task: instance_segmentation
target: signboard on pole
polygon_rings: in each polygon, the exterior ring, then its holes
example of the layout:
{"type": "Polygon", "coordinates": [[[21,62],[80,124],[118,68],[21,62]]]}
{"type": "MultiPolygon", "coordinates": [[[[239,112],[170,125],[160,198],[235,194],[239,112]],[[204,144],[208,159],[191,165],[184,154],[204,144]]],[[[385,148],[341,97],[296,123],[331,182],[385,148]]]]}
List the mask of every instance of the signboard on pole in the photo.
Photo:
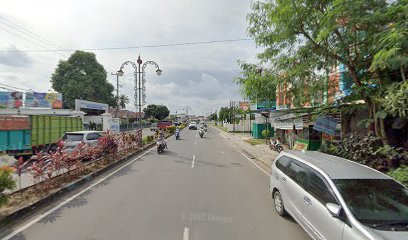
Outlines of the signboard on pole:
{"type": "Polygon", "coordinates": [[[333,117],[324,115],[318,117],[313,128],[315,130],[326,133],[332,135],[335,133],[337,124],[337,119],[333,117]]]}

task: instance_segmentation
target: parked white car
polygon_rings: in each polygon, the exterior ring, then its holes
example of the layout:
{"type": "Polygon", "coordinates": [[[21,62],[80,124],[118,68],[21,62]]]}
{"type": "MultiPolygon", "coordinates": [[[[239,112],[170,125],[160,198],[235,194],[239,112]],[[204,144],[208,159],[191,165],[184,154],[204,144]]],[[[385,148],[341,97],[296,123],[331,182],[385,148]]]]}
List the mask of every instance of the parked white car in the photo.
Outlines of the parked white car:
{"type": "Polygon", "coordinates": [[[272,164],[272,172],[270,178],[270,190],[272,194],[276,211],[279,215],[290,214],[309,235],[313,239],[344,240],[397,240],[408,239],[408,189],[390,177],[369,167],[341,158],[318,152],[283,151],[272,164]]]}
{"type": "Polygon", "coordinates": [[[82,142],[83,142],[89,145],[93,145],[96,144],[99,138],[102,137],[104,132],[100,131],[78,131],[76,132],[69,132],[65,133],[63,137],[60,139],[63,141],[64,145],[64,150],[67,151],[72,151],[82,142]]]}

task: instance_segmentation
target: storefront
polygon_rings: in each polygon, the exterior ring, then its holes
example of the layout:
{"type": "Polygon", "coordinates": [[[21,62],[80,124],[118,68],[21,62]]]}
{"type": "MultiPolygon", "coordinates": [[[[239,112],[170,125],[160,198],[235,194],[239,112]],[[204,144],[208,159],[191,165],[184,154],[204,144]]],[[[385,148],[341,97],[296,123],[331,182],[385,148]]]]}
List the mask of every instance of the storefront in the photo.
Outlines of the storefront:
{"type": "Polygon", "coordinates": [[[274,119],[274,126],[276,130],[275,135],[282,143],[294,148],[296,142],[296,147],[300,146],[298,150],[309,150],[314,151],[319,149],[321,145],[322,139],[322,133],[314,129],[314,124],[311,120],[310,114],[304,113],[302,114],[288,114],[281,117],[274,119]]]}

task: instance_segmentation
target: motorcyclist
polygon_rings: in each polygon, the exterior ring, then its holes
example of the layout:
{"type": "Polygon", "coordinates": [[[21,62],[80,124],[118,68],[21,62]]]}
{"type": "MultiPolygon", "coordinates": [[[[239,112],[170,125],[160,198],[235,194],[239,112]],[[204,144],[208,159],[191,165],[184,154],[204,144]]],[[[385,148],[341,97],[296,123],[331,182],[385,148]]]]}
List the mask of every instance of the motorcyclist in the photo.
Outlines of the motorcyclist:
{"type": "Polygon", "coordinates": [[[165,137],[163,129],[160,129],[157,137],[157,142],[161,143],[159,144],[164,144],[166,149],[167,149],[167,143],[165,141],[165,137]]]}

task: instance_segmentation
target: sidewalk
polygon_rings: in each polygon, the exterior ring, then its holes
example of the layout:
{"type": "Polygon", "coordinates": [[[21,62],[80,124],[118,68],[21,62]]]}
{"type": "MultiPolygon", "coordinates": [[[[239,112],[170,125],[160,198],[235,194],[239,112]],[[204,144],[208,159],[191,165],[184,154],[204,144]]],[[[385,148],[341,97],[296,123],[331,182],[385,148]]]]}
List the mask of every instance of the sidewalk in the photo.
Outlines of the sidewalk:
{"type": "Polygon", "coordinates": [[[238,133],[226,132],[216,127],[213,128],[219,133],[222,134],[229,140],[234,144],[250,158],[258,161],[264,165],[269,169],[271,168],[271,164],[276,158],[280,154],[277,152],[269,149],[269,146],[264,143],[256,145],[252,145],[244,141],[253,138],[249,133],[238,133]]]}

